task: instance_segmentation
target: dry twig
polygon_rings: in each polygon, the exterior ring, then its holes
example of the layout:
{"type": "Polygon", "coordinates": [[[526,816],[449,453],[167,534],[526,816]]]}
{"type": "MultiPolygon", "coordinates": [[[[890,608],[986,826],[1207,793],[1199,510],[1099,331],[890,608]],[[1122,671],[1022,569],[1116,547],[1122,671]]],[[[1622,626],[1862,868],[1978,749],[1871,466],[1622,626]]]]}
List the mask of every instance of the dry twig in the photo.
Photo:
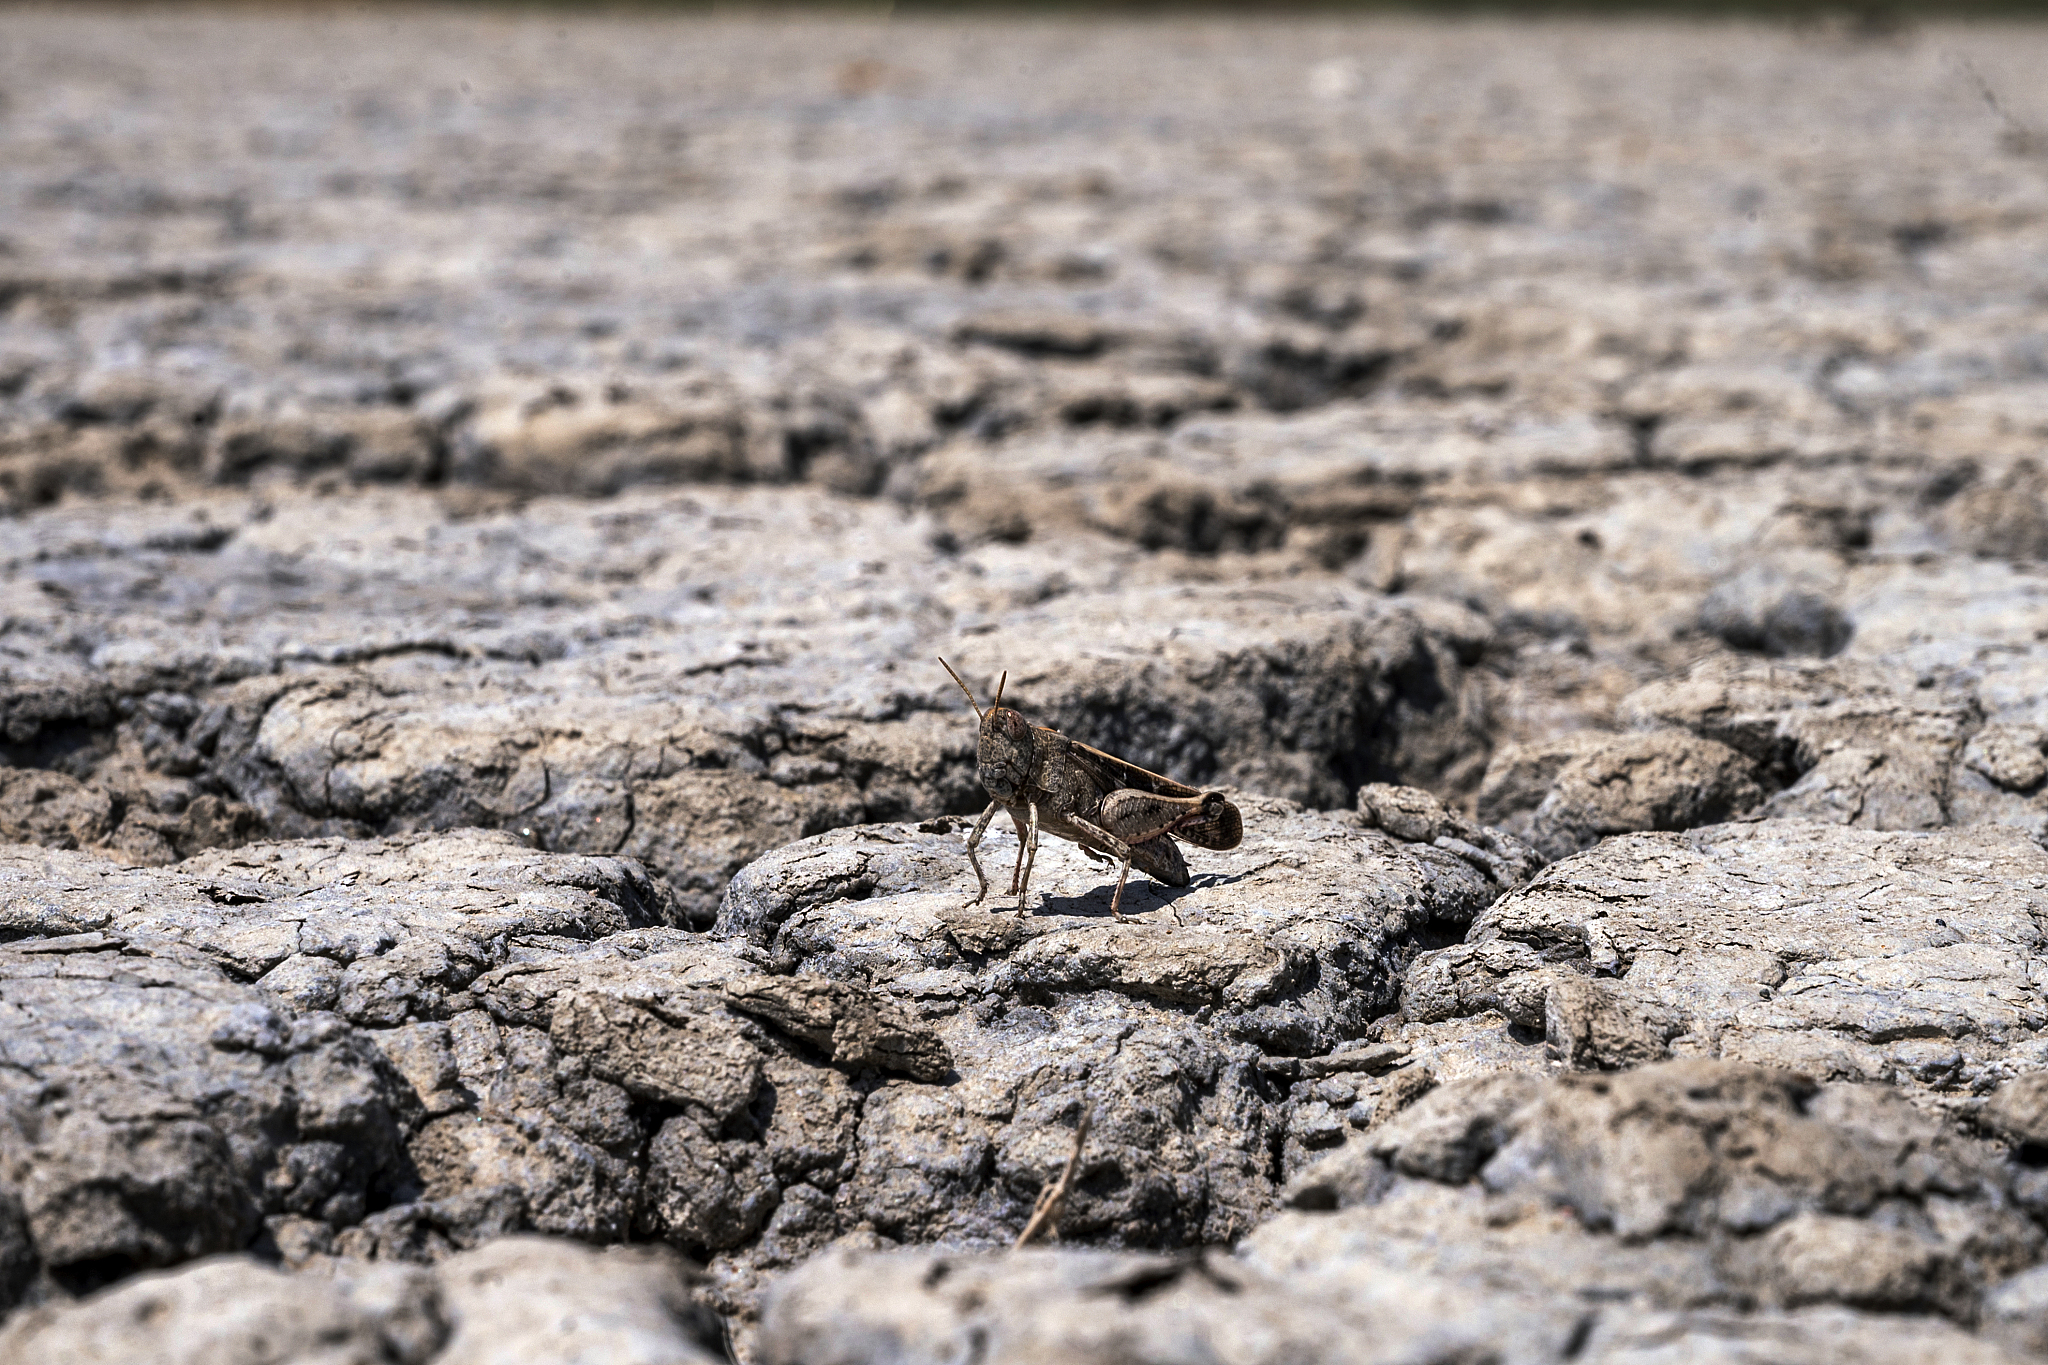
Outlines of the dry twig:
{"type": "Polygon", "coordinates": [[[1079,1166],[1084,1142],[1089,1129],[1092,1111],[1084,1108],[1081,1112],[1074,1135],[1072,1151],[1058,1180],[1041,1190],[1027,1224],[1012,1249],[1024,1248],[1049,1226],[1056,1230],[1057,1220],[1079,1166]]]}

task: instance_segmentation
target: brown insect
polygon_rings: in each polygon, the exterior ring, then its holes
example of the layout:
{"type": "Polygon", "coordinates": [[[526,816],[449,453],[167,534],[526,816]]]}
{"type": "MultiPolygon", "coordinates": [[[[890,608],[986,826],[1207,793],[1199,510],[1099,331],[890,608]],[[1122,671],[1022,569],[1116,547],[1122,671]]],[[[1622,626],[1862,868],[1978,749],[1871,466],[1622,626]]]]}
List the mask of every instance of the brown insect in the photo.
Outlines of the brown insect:
{"type": "Polygon", "coordinates": [[[967,838],[967,850],[981,889],[970,905],[984,900],[990,888],[976,850],[998,808],[1008,812],[1018,830],[1020,842],[1010,890],[1023,911],[1041,831],[1076,843],[1092,860],[1122,863],[1110,911],[1119,921],[1121,895],[1132,865],[1165,886],[1186,887],[1192,879],[1175,840],[1214,850],[1235,849],[1243,836],[1239,810],[1221,792],[1197,790],[1067,737],[1050,728],[1030,725],[1016,710],[1002,706],[1005,672],[992,704],[984,711],[962,678],[941,658],[939,662],[962,690],[979,718],[978,777],[992,799],[967,838]]]}

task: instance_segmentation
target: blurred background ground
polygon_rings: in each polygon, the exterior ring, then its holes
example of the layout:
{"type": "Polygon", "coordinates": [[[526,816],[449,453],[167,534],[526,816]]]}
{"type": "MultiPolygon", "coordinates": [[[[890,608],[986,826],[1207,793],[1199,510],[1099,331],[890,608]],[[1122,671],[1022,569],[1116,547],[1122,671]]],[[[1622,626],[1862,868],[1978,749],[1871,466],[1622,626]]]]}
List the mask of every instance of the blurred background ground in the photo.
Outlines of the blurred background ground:
{"type": "MultiPolygon", "coordinates": [[[[1126,586],[1289,584],[1439,603],[1421,660],[1336,726],[1281,724],[1283,759],[1228,757],[1230,736],[1115,720],[1117,688],[1068,696],[1065,720],[1187,774],[1329,803],[1375,776],[1421,782],[1469,805],[1495,749],[1612,728],[1621,696],[1713,653],[1887,657],[1931,647],[1945,669],[2033,640],[2048,392],[2042,235],[2048,207],[2047,29],[2008,23],[1285,15],[875,15],[457,7],[9,9],[0,77],[0,497],[8,510],[6,666],[43,701],[13,705],[11,762],[88,784],[92,840],[156,857],[239,836],[515,820],[533,746],[447,740],[403,761],[361,736],[363,761],[443,775],[316,781],[262,699],[237,739],[144,754],[132,710],[156,691],[175,738],[230,684],[323,668],[454,669],[455,678],[377,682],[438,718],[479,667],[631,668],[630,694],[716,701],[687,767],[774,760],[759,714],[1013,625],[1033,647],[1148,653],[1175,628],[1115,604],[1126,586]],[[844,639],[822,660],[819,628],[780,601],[825,610],[844,639]],[[119,837],[130,809],[171,823],[119,837]],[[697,489],[715,503],[662,503],[660,489],[697,489]],[[200,795],[236,808],[184,821],[200,795]]],[[[704,895],[769,836],[974,797],[934,777],[870,801],[785,774],[775,791],[806,799],[708,859],[704,895]]],[[[831,713],[885,718],[954,704],[923,676],[831,713]]],[[[991,669],[1027,666],[1000,637],[984,641],[991,669]]]]}

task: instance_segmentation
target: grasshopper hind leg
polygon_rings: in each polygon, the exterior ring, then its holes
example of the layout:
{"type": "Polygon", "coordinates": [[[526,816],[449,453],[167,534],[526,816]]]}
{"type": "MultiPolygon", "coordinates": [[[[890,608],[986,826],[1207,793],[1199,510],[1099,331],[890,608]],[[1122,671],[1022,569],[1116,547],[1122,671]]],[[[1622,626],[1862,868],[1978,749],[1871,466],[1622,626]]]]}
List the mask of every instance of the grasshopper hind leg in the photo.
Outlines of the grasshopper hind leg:
{"type": "MultiPolygon", "coordinates": [[[[1103,861],[1117,861],[1120,865],[1119,876],[1110,907],[1113,918],[1120,922],[1124,921],[1120,908],[1122,894],[1135,858],[1142,869],[1156,878],[1159,874],[1154,847],[1144,844],[1134,846],[1118,836],[1086,819],[1073,816],[1070,820],[1088,839],[1081,847],[1093,857],[1103,861]]],[[[1171,853],[1171,840],[1165,840],[1164,845],[1171,853]]]]}
{"type": "Polygon", "coordinates": [[[1128,857],[1122,860],[1119,877],[1110,906],[1112,917],[1119,922],[1125,922],[1120,912],[1120,901],[1132,864],[1128,857]]]}

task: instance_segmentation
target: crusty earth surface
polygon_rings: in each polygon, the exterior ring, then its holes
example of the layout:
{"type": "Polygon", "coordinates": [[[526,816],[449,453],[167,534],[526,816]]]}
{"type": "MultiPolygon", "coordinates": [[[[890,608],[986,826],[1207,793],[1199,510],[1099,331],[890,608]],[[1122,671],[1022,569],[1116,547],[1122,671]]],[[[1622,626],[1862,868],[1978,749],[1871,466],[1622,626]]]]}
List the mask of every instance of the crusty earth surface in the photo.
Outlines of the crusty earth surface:
{"type": "Polygon", "coordinates": [[[1101,1362],[2004,1362],[2048,1359],[2048,105],[2048,27],[1927,24],[837,17],[70,7],[0,12],[0,1365],[64,1362],[1101,1362]],[[974,904],[975,723],[936,655],[1039,722],[1235,800],[1247,834],[1231,851],[1189,850],[1190,886],[1134,882],[1113,920],[1110,873],[1068,844],[1043,849],[1025,905],[1002,893],[1018,843],[1005,822],[982,847],[997,893],[974,904]],[[1056,1190],[1039,1246],[1009,1248],[1056,1190]]]}

